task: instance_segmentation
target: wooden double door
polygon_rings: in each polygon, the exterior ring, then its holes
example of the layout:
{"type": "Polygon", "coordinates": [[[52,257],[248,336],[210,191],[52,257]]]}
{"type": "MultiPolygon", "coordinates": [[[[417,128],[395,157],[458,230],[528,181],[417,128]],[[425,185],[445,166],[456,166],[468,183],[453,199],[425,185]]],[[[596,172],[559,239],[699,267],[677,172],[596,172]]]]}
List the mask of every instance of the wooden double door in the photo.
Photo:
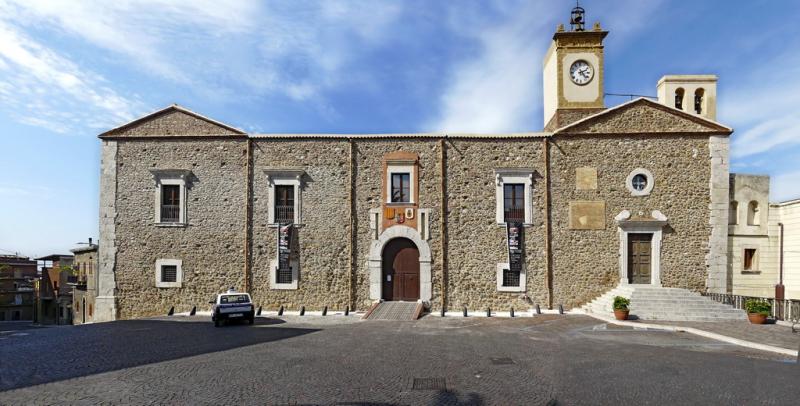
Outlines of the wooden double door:
{"type": "Polygon", "coordinates": [[[415,301],[419,300],[420,282],[419,250],[411,240],[403,238],[397,238],[388,242],[384,248],[382,256],[382,271],[383,281],[382,298],[387,301],[415,301]]]}
{"type": "Polygon", "coordinates": [[[628,279],[630,284],[651,284],[652,243],[652,234],[632,233],[628,235],[628,279]]]}

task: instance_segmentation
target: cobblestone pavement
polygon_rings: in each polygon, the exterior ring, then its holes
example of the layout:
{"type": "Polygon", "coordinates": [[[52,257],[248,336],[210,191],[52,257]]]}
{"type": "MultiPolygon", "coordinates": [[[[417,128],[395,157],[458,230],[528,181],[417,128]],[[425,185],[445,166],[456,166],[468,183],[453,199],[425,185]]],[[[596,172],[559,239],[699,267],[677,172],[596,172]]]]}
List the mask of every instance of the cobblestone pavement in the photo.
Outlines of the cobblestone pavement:
{"type": "Polygon", "coordinates": [[[690,327],[739,339],[794,350],[800,349],[800,333],[792,332],[791,326],[773,324],[756,325],[746,321],[712,322],[652,321],[643,321],[646,323],[661,324],[684,327],[690,327]]]}
{"type": "Polygon", "coordinates": [[[647,331],[609,325],[585,316],[544,315],[531,318],[452,318],[426,317],[417,321],[360,321],[355,317],[306,317],[261,318],[254,326],[238,325],[216,328],[204,317],[181,317],[128,321],[61,328],[28,329],[0,340],[0,404],[260,404],[429,405],[712,404],[796,404],[800,369],[796,361],[683,333],[647,331]]]}

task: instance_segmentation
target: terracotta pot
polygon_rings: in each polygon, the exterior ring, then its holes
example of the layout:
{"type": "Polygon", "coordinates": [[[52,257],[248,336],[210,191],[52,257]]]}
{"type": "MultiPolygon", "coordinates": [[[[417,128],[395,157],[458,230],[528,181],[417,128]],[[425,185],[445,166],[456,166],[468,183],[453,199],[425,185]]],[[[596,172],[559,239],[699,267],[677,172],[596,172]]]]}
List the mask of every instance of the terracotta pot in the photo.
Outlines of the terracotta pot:
{"type": "Polygon", "coordinates": [[[753,324],[765,324],[766,322],[767,316],[763,314],[759,313],[748,313],[748,317],[749,321],[753,324]]]}
{"type": "Polygon", "coordinates": [[[616,320],[627,320],[629,314],[629,310],[627,309],[614,309],[614,313],[616,320]]]}

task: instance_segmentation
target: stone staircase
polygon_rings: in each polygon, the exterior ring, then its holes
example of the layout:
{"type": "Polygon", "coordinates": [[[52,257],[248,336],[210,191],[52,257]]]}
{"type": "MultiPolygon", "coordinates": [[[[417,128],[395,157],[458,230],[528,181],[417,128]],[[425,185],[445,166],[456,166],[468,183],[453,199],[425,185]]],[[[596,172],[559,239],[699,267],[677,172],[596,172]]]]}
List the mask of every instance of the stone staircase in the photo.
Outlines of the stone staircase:
{"type": "Polygon", "coordinates": [[[418,319],[421,313],[423,305],[421,303],[413,302],[391,301],[382,301],[374,304],[371,309],[367,312],[363,318],[369,320],[414,320],[418,319]]]}
{"type": "Polygon", "coordinates": [[[732,321],[747,320],[746,314],[743,310],[735,309],[731,306],[716,302],[695,292],[684,289],[647,286],[627,285],[621,285],[607,292],[581,308],[585,312],[609,317],[613,317],[612,303],[615,296],[622,296],[631,299],[629,319],[676,321],[732,321]]]}

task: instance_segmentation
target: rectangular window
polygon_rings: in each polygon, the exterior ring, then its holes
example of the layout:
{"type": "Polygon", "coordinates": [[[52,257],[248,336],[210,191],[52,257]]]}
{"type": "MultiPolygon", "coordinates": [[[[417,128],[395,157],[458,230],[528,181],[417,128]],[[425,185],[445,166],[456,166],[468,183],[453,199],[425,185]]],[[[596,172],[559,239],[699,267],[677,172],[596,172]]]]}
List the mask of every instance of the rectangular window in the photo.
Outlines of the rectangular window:
{"type": "Polygon", "coordinates": [[[391,202],[396,203],[410,203],[410,173],[391,173],[391,202]]]}
{"type": "Polygon", "coordinates": [[[508,269],[503,269],[502,286],[505,287],[520,287],[520,271],[516,269],[516,271],[508,269]]]}
{"type": "Polygon", "coordinates": [[[177,265],[161,265],[161,282],[172,283],[177,282],[177,265]]]}
{"type": "Polygon", "coordinates": [[[293,281],[293,272],[291,266],[283,269],[279,268],[276,273],[276,284],[291,284],[293,281]]]}
{"type": "Polygon", "coordinates": [[[275,222],[281,224],[285,224],[294,223],[294,207],[295,203],[294,190],[294,185],[275,185],[275,200],[274,204],[275,222]]]}
{"type": "Polygon", "coordinates": [[[525,222],[524,196],[524,184],[507,184],[509,183],[503,185],[504,213],[504,222],[525,222]]]}
{"type": "Polygon", "coordinates": [[[176,223],[180,221],[180,185],[162,185],[161,196],[161,214],[160,221],[163,223],[176,223]]]}
{"type": "Polygon", "coordinates": [[[755,269],[755,263],[756,249],[748,248],[744,250],[744,271],[750,271],[755,269]]]}

